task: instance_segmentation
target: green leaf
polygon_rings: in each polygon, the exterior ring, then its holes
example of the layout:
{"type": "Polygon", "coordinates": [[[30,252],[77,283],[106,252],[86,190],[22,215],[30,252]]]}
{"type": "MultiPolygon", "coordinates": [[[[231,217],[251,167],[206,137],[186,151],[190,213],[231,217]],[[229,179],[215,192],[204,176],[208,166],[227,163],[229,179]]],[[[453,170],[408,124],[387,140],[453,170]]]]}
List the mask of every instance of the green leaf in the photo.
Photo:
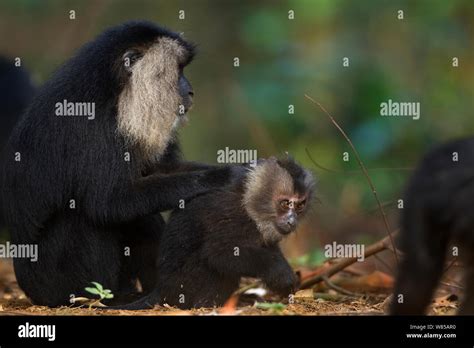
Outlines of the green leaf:
{"type": "Polygon", "coordinates": [[[257,304],[257,308],[261,309],[277,311],[278,312],[284,310],[286,306],[284,304],[280,303],[270,303],[264,302],[266,303],[259,303],[257,304]]]}
{"type": "Polygon", "coordinates": [[[105,298],[107,299],[111,299],[115,297],[114,296],[113,294],[105,294],[105,298]]]}
{"type": "Polygon", "coordinates": [[[92,282],[90,283],[94,284],[99,291],[103,291],[103,287],[100,283],[96,282],[92,282]]]}
{"type": "Polygon", "coordinates": [[[100,291],[96,288],[86,287],[85,290],[90,293],[92,293],[90,294],[100,295],[100,291]]]}

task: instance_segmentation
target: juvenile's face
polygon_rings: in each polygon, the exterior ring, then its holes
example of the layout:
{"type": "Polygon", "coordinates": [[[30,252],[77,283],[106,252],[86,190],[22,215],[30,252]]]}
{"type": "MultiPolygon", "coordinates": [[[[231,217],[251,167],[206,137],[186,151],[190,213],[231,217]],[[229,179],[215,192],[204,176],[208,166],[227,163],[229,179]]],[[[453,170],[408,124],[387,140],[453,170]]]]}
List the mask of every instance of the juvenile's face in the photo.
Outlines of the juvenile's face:
{"type": "Polygon", "coordinates": [[[276,211],[275,226],[278,232],[284,235],[286,235],[292,232],[296,229],[298,222],[298,218],[302,216],[306,212],[306,207],[307,195],[302,195],[295,193],[289,196],[284,195],[278,196],[274,199],[275,211],[276,211]]]}
{"type": "Polygon", "coordinates": [[[287,235],[295,230],[299,221],[307,211],[308,204],[312,198],[314,180],[311,174],[291,160],[279,161],[274,158],[270,158],[259,165],[247,175],[243,203],[246,210],[249,215],[256,223],[265,241],[270,242],[277,242],[287,235]]]}

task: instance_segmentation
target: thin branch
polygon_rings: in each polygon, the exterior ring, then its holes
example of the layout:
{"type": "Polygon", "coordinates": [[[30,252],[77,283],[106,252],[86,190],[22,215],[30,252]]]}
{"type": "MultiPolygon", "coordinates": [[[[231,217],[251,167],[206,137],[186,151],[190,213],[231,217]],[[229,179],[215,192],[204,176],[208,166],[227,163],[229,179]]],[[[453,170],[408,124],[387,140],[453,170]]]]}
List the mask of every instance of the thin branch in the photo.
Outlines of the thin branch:
{"type": "Polygon", "coordinates": [[[378,261],[390,271],[393,273],[393,269],[389,264],[376,254],[374,254],[374,258],[378,261]]]}
{"type": "Polygon", "coordinates": [[[376,201],[380,211],[392,245],[394,251],[395,257],[397,264],[399,263],[398,257],[390,226],[384,210],[382,206],[381,202],[378,197],[376,189],[369,175],[367,170],[360,157],[358,152],[353,144],[351,140],[343,129],[339,125],[335,120],[327,111],[321,104],[305,94],[305,97],[320,108],[329,118],[330,120],[344,137],[350,146],[353,152],[356,157],[358,163],[366,178],[372,192],[376,201]]]}
{"type": "Polygon", "coordinates": [[[444,275],[456,262],[457,261],[457,257],[453,257],[453,258],[445,269],[444,269],[442,274],[444,275]]]}
{"type": "Polygon", "coordinates": [[[364,294],[359,294],[345,289],[333,283],[327,276],[323,276],[323,278],[322,278],[328,287],[344,295],[352,297],[362,297],[363,295],[364,294]]]}
{"type": "Polygon", "coordinates": [[[344,171],[338,170],[336,170],[325,167],[320,164],[314,160],[312,156],[307,148],[305,148],[305,151],[307,155],[310,160],[314,165],[316,167],[325,171],[335,173],[340,173],[344,171]]]}
{"type": "Polygon", "coordinates": [[[261,281],[256,281],[240,288],[233,293],[233,296],[239,296],[243,294],[247,291],[251,289],[261,287],[262,285],[261,281]]]}
{"type": "Polygon", "coordinates": [[[452,287],[462,290],[466,290],[465,289],[463,286],[456,284],[446,282],[442,281],[439,283],[445,286],[452,287]]]}
{"type": "MultiPolygon", "coordinates": [[[[361,174],[360,170],[338,170],[326,167],[317,162],[312,156],[309,151],[308,148],[304,148],[307,155],[310,160],[316,167],[328,172],[346,174],[361,174]]],[[[368,168],[369,171],[412,171],[415,169],[411,167],[377,167],[375,168],[368,168]]]]}

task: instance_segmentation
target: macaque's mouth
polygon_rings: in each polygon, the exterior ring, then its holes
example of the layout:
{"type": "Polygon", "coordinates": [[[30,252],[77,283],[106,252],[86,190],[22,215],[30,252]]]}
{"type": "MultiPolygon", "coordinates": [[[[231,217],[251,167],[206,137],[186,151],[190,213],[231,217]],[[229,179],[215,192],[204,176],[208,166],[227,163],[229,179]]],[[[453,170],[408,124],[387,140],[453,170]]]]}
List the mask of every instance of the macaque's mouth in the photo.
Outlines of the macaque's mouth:
{"type": "Polygon", "coordinates": [[[276,224],[276,228],[279,233],[285,236],[286,236],[295,231],[296,227],[295,226],[291,226],[286,224],[276,224]]]}
{"type": "Polygon", "coordinates": [[[178,110],[178,114],[179,116],[183,116],[187,114],[189,110],[191,110],[193,106],[193,101],[192,97],[188,97],[188,98],[182,100],[178,110]],[[184,107],[184,114],[182,111],[184,107]]]}
{"type": "Polygon", "coordinates": [[[184,112],[181,110],[183,110],[180,105],[180,109],[178,111],[178,116],[181,117],[185,117],[188,113],[189,110],[191,110],[192,106],[189,106],[189,107],[185,105],[183,105],[184,107],[184,112]]]}

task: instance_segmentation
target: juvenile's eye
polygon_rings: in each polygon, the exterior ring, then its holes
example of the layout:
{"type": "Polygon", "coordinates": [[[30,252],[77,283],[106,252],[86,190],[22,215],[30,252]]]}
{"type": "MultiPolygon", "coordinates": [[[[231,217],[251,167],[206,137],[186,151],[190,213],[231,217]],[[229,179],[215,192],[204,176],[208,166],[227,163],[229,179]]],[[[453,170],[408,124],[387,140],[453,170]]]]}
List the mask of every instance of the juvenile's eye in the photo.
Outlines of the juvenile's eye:
{"type": "Polygon", "coordinates": [[[302,202],[297,203],[296,208],[298,211],[302,211],[304,209],[306,201],[302,201],[302,202]]]}
{"type": "Polygon", "coordinates": [[[287,200],[284,200],[280,201],[280,207],[284,209],[288,209],[289,207],[289,201],[287,200]]]}

